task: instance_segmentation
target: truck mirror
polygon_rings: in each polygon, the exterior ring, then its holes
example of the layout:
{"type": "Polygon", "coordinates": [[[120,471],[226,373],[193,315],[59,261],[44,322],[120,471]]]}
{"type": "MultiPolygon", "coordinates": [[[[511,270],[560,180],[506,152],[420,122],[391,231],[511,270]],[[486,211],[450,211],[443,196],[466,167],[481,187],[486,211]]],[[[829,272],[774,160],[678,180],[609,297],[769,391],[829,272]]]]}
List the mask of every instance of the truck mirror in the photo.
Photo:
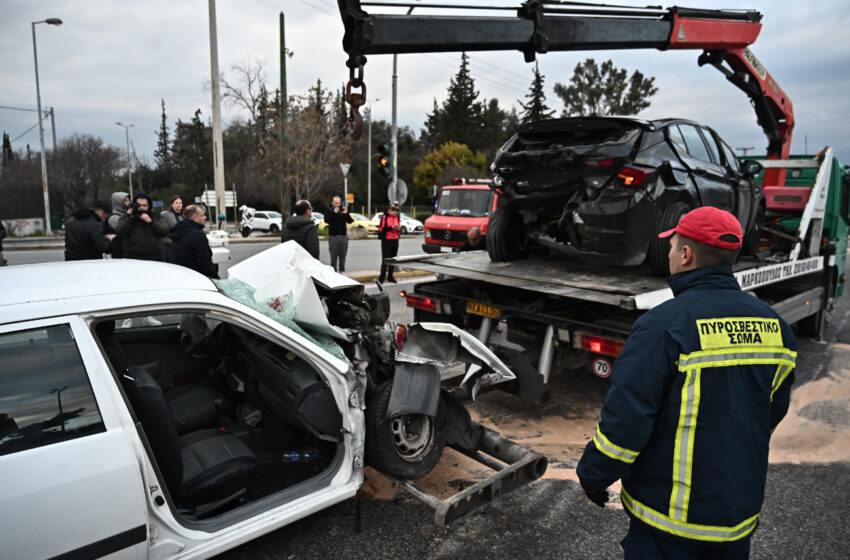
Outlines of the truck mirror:
{"type": "Polygon", "coordinates": [[[759,174],[763,170],[763,166],[758,161],[754,160],[744,160],[742,164],[742,170],[744,175],[749,177],[753,177],[759,174]]]}

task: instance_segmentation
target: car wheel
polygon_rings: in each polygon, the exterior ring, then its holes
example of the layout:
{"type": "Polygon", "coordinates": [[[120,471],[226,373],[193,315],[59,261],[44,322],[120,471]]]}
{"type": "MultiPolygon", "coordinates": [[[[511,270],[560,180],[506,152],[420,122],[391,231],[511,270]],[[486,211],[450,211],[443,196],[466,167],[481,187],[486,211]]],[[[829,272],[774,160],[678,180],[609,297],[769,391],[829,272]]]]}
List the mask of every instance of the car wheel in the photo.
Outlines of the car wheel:
{"type": "Polygon", "coordinates": [[[408,234],[408,231],[406,227],[405,226],[401,226],[400,231],[401,234],[404,235],[408,234]]]}
{"type": "Polygon", "coordinates": [[[742,254],[749,255],[754,255],[757,253],[762,237],[760,226],[765,222],[765,207],[760,204],[749,232],[744,235],[741,250],[742,254]]]}
{"type": "Polygon", "coordinates": [[[245,238],[249,237],[252,231],[252,227],[245,225],[247,226],[243,226],[240,232],[243,238],[245,238]]]}
{"type": "Polygon", "coordinates": [[[650,243],[648,254],[648,258],[652,272],[656,275],[661,276],[669,276],[669,263],[668,256],[670,248],[669,242],[669,238],[658,238],[658,234],[671,229],[675,228],[681,218],[692,209],[691,205],[685,202],[680,201],[676,201],[663,210],[654,235],[650,243]]]}
{"type": "Polygon", "coordinates": [[[506,206],[498,209],[489,222],[487,236],[487,248],[491,260],[498,262],[515,260],[526,256],[527,242],[522,216],[506,206]]]}
{"type": "Polygon", "coordinates": [[[392,381],[387,381],[377,387],[367,400],[366,417],[366,458],[369,465],[381,472],[404,479],[415,480],[421,478],[433,469],[440,458],[445,444],[445,411],[441,398],[436,418],[422,414],[410,414],[386,419],[386,413],[392,390],[392,381]]]}
{"type": "Polygon", "coordinates": [[[269,229],[269,232],[275,234],[279,232],[281,230],[280,229],[276,224],[272,224],[269,229]]]}

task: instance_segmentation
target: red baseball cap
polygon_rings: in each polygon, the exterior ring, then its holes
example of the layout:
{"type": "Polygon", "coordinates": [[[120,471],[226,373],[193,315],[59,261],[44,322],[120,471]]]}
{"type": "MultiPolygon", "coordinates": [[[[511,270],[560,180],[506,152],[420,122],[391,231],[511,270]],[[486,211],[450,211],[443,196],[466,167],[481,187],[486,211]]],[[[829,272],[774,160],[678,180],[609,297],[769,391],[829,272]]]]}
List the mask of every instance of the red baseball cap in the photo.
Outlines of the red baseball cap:
{"type": "Polygon", "coordinates": [[[667,238],[676,233],[698,242],[724,249],[735,250],[741,248],[742,234],[742,228],[737,218],[729,212],[714,207],[706,206],[692,210],[683,216],[676,227],[672,229],[659,234],[658,238],[667,238]],[[737,238],[737,241],[727,241],[720,238],[725,235],[731,235],[737,238]]]}

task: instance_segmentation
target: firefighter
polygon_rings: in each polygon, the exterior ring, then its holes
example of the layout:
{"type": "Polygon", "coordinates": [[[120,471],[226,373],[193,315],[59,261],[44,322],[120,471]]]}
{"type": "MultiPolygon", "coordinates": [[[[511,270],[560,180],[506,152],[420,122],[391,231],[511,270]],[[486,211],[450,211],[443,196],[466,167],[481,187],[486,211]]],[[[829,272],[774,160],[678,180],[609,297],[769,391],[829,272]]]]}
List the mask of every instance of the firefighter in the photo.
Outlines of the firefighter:
{"type": "Polygon", "coordinates": [[[675,298],[652,309],[636,321],[626,345],[614,364],[610,387],[597,428],[577,467],[578,478],[589,499],[602,508],[608,499],[607,488],[618,479],[622,481],[621,500],[631,522],[622,544],[626,558],[749,558],[750,538],[756,528],[764,496],[770,435],[788,410],[796,357],[796,341],[787,323],[768,305],[740,289],[731,267],[742,244],[742,229],[737,219],[726,211],[704,206],[686,214],[675,228],[658,235],[670,239],[670,284],[675,298]]]}

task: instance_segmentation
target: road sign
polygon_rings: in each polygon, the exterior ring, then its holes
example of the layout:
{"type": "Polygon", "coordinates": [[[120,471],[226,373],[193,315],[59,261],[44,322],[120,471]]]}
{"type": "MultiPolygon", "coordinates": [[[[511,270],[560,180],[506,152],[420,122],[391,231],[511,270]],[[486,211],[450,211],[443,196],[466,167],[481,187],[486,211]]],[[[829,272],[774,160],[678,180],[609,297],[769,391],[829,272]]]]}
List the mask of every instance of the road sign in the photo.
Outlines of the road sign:
{"type": "Polygon", "coordinates": [[[610,376],[612,369],[612,365],[610,361],[604,358],[598,357],[593,360],[592,365],[593,372],[600,378],[606,378],[610,376]]]}
{"type": "Polygon", "coordinates": [[[398,180],[397,189],[395,184],[391,183],[388,189],[388,199],[390,202],[397,201],[400,205],[405,203],[408,193],[408,189],[405,181],[399,178],[398,180]]]}
{"type": "Polygon", "coordinates": [[[340,163],[340,166],[343,176],[346,177],[349,170],[351,164],[347,163],[340,163]]]}
{"type": "MultiPolygon", "coordinates": [[[[211,207],[216,207],[215,191],[205,191],[201,197],[201,202],[211,207]]],[[[234,191],[225,191],[225,207],[234,207],[236,200],[236,195],[234,191]]]]}
{"type": "Polygon", "coordinates": [[[355,199],[354,197],[354,193],[347,193],[347,203],[349,204],[353,204],[355,199]]]}

